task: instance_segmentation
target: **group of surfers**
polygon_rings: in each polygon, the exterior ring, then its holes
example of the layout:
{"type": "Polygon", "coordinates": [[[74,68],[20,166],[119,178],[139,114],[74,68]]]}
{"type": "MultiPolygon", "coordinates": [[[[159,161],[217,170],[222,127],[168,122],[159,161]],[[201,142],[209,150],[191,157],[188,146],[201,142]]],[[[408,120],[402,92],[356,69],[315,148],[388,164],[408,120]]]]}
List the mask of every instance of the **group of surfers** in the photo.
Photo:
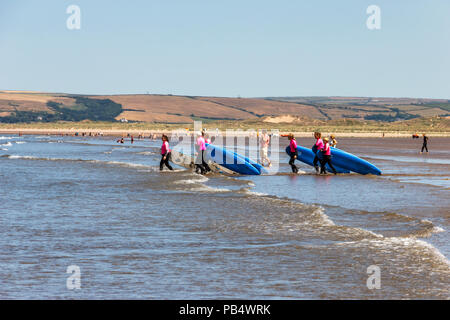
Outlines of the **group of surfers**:
{"type": "MultiPolygon", "coordinates": [[[[196,143],[197,151],[197,158],[195,162],[195,169],[196,173],[205,174],[211,171],[211,169],[206,161],[206,144],[211,142],[205,136],[205,131],[201,131],[198,137],[196,143]]],[[[167,135],[163,134],[162,137],[161,155],[160,168],[161,172],[163,170],[164,164],[169,170],[173,170],[172,166],[170,165],[169,160],[171,160],[171,150],[169,146],[169,139],[167,135]]]]}
{"type": "MultiPolygon", "coordinates": [[[[313,165],[317,173],[319,173],[319,162],[320,164],[320,174],[327,174],[326,167],[327,163],[335,175],[338,174],[332,163],[331,158],[331,147],[337,147],[337,141],[334,135],[330,135],[330,139],[326,138],[326,137],[322,139],[322,134],[319,132],[314,132],[314,137],[316,141],[312,148],[312,150],[315,155],[313,161],[313,165]]],[[[298,157],[297,143],[293,134],[291,133],[287,135],[290,142],[289,146],[290,150],[290,157],[289,164],[291,167],[293,173],[298,173],[298,169],[295,164],[295,160],[299,158],[298,157]]]]}
{"type": "MultiPolygon", "coordinates": [[[[334,135],[330,135],[330,139],[326,138],[322,138],[322,134],[319,132],[315,132],[314,135],[316,141],[312,149],[315,155],[313,163],[317,174],[319,171],[319,162],[320,164],[320,174],[326,174],[326,164],[330,167],[334,174],[337,174],[331,160],[331,147],[337,147],[337,141],[334,135]],[[319,152],[321,152],[321,156],[319,156],[319,152]]],[[[205,131],[201,131],[199,134],[196,142],[197,156],[195,163],[196,173],[205,174],[211,171],[211,169],[205,159],[206,153],[206,144],[211,142],[205,136],[205,131]]],[[[268,157],[268,147],[270,143],[270,137],[265,130],[261,133],[260,142],[260,161],[261,165],[271,167],[272,163],[268,157]]],[[[163,134],[162,139],[161,153],[160,170],[162,171],[165,165],[169,170],[173,170],[173,168],[168,161],[171,160],[171,150],[169,144],[169,139],[167,135],[163,134]]],[[[281,136],[287,136],[289,140],[290,154],[289,164],[291,167],[293,173],[298,173],[298,169],[294,162],[298,158],[297,143],[293,134],[291,132],[290,134],[281,136]]]]}

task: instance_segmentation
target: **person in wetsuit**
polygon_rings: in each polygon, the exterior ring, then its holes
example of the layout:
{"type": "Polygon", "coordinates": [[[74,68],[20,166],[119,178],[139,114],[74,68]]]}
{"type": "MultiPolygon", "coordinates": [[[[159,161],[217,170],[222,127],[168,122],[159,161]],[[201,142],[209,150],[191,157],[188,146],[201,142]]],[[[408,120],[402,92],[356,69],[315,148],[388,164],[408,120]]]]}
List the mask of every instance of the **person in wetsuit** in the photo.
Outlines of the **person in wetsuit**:
{"type": "Polygon", "coordinates": [[[315,132],[314,135],[316,142],[312,148],[312,150],[315,155],[313,162],[313,166],[315,167],[316,173],[319,173],[319,168],[318,164],[320,161],[320,160],[317,154],[318,154],[319,151],[323,149],[323,142],[321,138],[321,133],[319,132],[315,132]]]}
{"type": "Polygon", "coordinates": [[[210,167],[209,166],[206,162],[205,160],[206,148],[205,133],[206,132],[202,131],[197,140],[198,156],[196,160],[196,170],[197,174],[200,170],[201,175],[211,171],[210,167]]]}
{"type": "Polygon", "coordinates": [[[163,169],[164,164],[168,169],[172,171],[173,169],[171,165],[170,166],[169,161],[171,158],[171,151],[169,147],[169,140],[167,136],[163,134],[162,136],[162,140],[161,153],[160,170],[161,172],[163,169]]]}
{"type": "Polygon", "coordinates": [[[297,143],[292,133],[291,132],[288,136],[288,138],[290,142],[289,146],[290,150],[290,158],[289,165],[291,166],[293,174],[294,173],[298,173],[298,169],[296,165],[295,166],[295,161],[298,157],[297,143]]]}
{"type": "Polygon", "coordinates": [[[422,154],[425,149],[427,154],[428,153],[428,149],[427,145],[428,141],[428,138],[424,132],[423,137],[423,144],[421,150],[420,154],[421,152],[422,154]]]}
{"type": "Polygon", "coordinates": [[[328,164],[331,169],[336,176],[337,173],[331,161],[331,148],[328,142],[329,141],[328,138],[324,138],[323,141],[324,146],[323,146],[322,150],[323,154],[323,157],[321,161],[321,171],[320,173],[326,174],[326,164],[328,164]]]}

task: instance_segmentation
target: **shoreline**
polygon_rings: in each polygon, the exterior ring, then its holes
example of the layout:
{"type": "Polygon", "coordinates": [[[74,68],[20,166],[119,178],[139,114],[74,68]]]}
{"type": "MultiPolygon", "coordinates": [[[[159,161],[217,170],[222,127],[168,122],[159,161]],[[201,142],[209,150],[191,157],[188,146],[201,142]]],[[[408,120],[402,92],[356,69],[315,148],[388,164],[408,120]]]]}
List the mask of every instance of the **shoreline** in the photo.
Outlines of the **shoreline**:
{"type": "MultiPolygon", "coordinates": [[[[147,136],[155,134],[159,135],[164,133],[169,134],[177,129],[156,129],[152,130],[148,129],[144,130],[128,129],[130,130],[92,128],[86,129],[87,128],[55,129],[14,128],[8,129],[4,128],[0,128],[0,134],[43,135],[75,135],[76,132],[80,135],[85,132],[88,137],[89,133],[96,134],[102,133],[103,136],[126,137],[128,134],[137,137],[141,134],[147,136]]],[[[341,132],[337,131],[329,132],[325,130],[321,132],[325,135],[333,134],[339,137],[368,138],[410,138],[413,133],[405,132],[385,132],[381,131],[377,132],[370,131],[364,132],[341,132]]],[[[427,132],[427,136],[434,137],[450,137],[450,132],[427,132]]],[[[313,134],[312,131],[292,131],[293,134],[298,137],[309,137],[313,134]]],[[[279,134],[288,134],[289,132],[280,130],[279,134]]],[[[213,135],[216,131],[210,130],[213,135]]],[[[246,135],[246,131],[241,132],[246,135]]],[[[189,132],[194,133],[191,129],[189,132]]],[[[179,129],[180,132],[183,129],[179,129]]]]}

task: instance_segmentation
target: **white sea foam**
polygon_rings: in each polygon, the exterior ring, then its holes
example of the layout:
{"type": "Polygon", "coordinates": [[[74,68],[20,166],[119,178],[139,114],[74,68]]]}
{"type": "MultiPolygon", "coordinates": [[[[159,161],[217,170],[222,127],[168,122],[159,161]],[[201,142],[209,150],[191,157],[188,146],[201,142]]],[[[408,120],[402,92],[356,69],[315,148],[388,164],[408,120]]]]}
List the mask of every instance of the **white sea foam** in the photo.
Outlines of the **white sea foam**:
{"type": "MultiPolygon", "coordinates": [[[[11,159],[21,159],[36,160],[40,160],[40,158],[35,157],[31,156],[27,156],[13,155],[9,155],[8,158],[11,159]]],[[[45,160],[44,158],[43,160],[45,160]]],[[[49,158],[48,160],[50,160],[49,158]]]]}
{"type": "MultiPolygon", "coordinates": [[[[91,163],[111,165],[121,166],[135,168],[140,169],[144,169],[152,171],[159,171],[159,167],[146,165],[142,164],[128,162],[112,161],[93,160],[87,159],[81,159],[59,158],[37,157],[33,156],[15,155],[8,155],[7,157],[10,159],[36,160],[47,161],[75,161],[91,163]]],[[[164,171],[164,173],[173,172],[178,172],[184,170],[176,170],[172,171],[164,171]]]]}
{"type": "Polygon", "coordinates": [[[173,184],[200,184],[205,182],[209,180],[209,179],[205,177],[200,177],[202,178],[194,179],[185,179],[173,182],[175,183],[173,184]]]}
{"type": "Polygon", "coordinates": [[[440,233],[445,231],[446,230],[440,227],[434,226],[432,232],[435,233],[440,233]]]}
{"type": "Polygon", "coordinates": [[[87,160],[87,161],[95,163],[100,163],[112,165],[116,165],[129,167],[140,168],[151,169],[155,169],[157,168],[152,166],[141,164],[128,162],[110,161],[93,160],[87,160]]]}
{"type": "Polygon", "coordinates": [[[6,142],[8,143],[0,144],[0,146],[6,147],[8,147],[12,146],[11,142],[6,142]]]}
{"type": "Polygon", "coordinates": [[[256,196],[261,196],[259,197],[265,196],[269,196],[269,194],[258,192],[252,191],[247,188],[243,188],[239,190],[246,194],[256,196]]]}
{"type": "Polygon", "coordinates": [[[15,155],[9,155],[8,158],[11,159],[20,159],[33,160],[54,161],[77,161],[95,163],[103,164],[116,165],[131,167],[153,169],[157,167],[150,166],[141,164],[125,162],[111,161],[92,160],[86,159],[79,159],[61,158],[37,157],[33,156],[15,155]]]}
{"type": "Polygon", "coordinates": [[[230,192],[231,190],[224,188],[214,188],[209,186],[203,185],[200,186],[192,188],[190,188],[189,191],[198,192],[204,192],[219,193],[230,192]]]}
{"type": "Polygon", "coordinates": [[[322,224],[326,225],[327,226],[335,226],[335,223],[331,220],[329,216],[324,213],[325,211],[326,210],[322,207],[318,207],[314,212],[314,214],[316,214],[320,216],[322,224]]]}
{"type": "Polygon", "coordinates": [[[448,267],[450,273],[450,261],[436,248],[430,244],[422,240],[417,239],[412,237],[384,237],[381,239],[366,239],[358,241],[341,242],[336,244],[337,246],[358,247],[375,247],[381,250],[402,250],[402,248],[408,247],[416,249],[420,251],[427,251],[440,262],[448,267]]]}
{"type": "Polygon", "coordinates": [[[17,141],[14,143],[19,144],[26,144],[26,142],[24,141],[17,141]]]}
{"type": "Polygon", "coordinates": [[[29,156],[13,155],[9,155],[8,158],[11,159],[16,159],[31,160],[50,161],[82,161],[80,160],[71,159],[57,158],[45,158],[47,157],[42,158],[33,156],[29,156]]]}

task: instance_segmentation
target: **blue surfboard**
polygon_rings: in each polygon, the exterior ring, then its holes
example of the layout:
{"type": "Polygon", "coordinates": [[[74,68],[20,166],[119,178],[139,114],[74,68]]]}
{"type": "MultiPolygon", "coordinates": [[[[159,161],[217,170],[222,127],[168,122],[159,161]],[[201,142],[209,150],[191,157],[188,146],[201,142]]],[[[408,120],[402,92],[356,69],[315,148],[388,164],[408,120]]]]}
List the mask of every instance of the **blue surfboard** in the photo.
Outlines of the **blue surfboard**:
{"type": "Polygon", "coordinates": [[[374,165],[369,162],[354,155],[344,151],[340,149],[331,148],[331,152],[333,165],[339,166],[340,167],[351,171],[357,173],[364,175],[369,174],[377,175],[381,175],[381,170],[374,165]]]}
{"type": "MultiPolygon", "coordinates": [[[[298,156],[297,160],[298,160],[308,165],[313,166],[313,161],[315,157],[315,155],[312,150],[301,146],[297,146],[298,156]]],[[[337,165],[335,165],[334,158],[331,160],[333,161],[333,165],[336,170],[337,173],[350,173],[350,170],[341,167],[337,165]]],[[[291,153],[289,145],[286,149],[286,152],[289,156],[291,153]]],[[[333,172],[327,163],[326,168],[329,172],[333,172]]]]}
{"type": "Polygon", "coordinates": [[[241,157],[251,164],[253,166],[254,166],[257,171],[261,174],[267,174],[268,172],[262,165],[251,159],[237,153],[235,153],[236,155],[241,157]]]}
{"type": "Polygon", "coordinates": [[[233,152],[231,152],[223,148],[211,145],[212,144],[206,144],[207,153],[206,154],[206,158],[234,172],[245,175],[260,175],[260,171],[257,170],[251,163],[241,156],[233,152]]]}
{"type": "MultiPolygon", "coordinates": [[[[370,174],[377,175],[381,175],[381,170],[369,162],[354,155],[337,148],[332,147],[331,150],[332,161],[333,165],[338,173],[346,173],[353,172],[358,173],[363,175],[370,174]]],[[[309,165],[313,165],[314,154],[312,150],[299,146],[296,148],[299,152],[299,160],[309,165]]],[[[287,147],[286,152],[290,155],[290,149],[291,148],[287,147]]],[[[327,170],[331,170],[330,169],[327,164],[327,170]]]]}

